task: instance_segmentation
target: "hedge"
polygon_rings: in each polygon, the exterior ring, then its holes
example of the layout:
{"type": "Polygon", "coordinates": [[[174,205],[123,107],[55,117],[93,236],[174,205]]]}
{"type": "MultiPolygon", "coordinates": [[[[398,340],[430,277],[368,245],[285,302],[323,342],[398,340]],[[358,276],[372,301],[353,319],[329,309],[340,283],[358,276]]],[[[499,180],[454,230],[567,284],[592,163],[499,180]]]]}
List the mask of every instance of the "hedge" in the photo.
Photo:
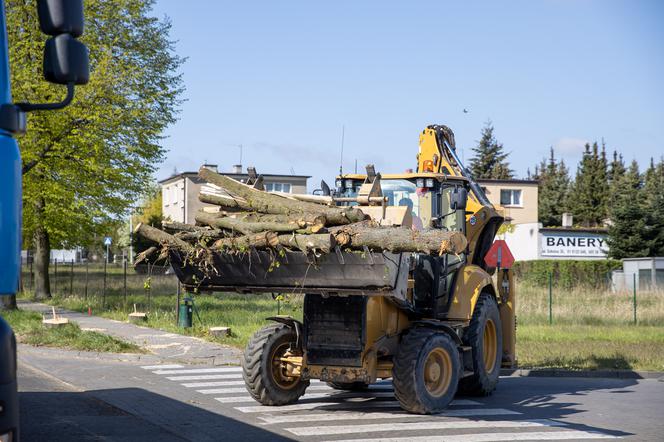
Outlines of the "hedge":
{"type": "Polygon", "coordinates": [[[604,288],[610,284],[612,271],[622,268],[622,262],[618,260],[606,260],[546,260],[518,261],[514,264],[513,269],[519,282],[531,286],[548,286],[549,274],[552,274],[553,286],[565,288],[581,287],[604,288]]]}

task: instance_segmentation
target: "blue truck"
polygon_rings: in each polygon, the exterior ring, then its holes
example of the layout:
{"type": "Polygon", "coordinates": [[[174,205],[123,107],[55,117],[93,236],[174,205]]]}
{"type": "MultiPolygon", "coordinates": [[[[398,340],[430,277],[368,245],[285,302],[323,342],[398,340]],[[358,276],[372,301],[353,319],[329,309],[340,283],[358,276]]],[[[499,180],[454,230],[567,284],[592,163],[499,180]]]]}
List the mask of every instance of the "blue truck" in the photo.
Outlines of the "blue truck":
{"type": "MultiPolygon", "coordinates": [[[[89,78],[88,48],[76,39],[83,33],[83,0],[37,0],[37,6],[40,28],[49,37],[45,44],[43,62],[43,73],[46,81],[67,86],[67,95],[63,101],[55,103],[13,103],[11,95],[6,19],[4,2],[0,2],[0,296],[13,296],[18,292],[20,273],[22,190],[22,166],[19,145],[13,136],[26,132],[26,112],[55,110],[67,106],[74,97],[75,85],[86,84],[89,78]]],[[[13,442],[19,440],[19,417],[16,372],[16,341],[13,331],[0,315],[0,442],[13,442]]]]}

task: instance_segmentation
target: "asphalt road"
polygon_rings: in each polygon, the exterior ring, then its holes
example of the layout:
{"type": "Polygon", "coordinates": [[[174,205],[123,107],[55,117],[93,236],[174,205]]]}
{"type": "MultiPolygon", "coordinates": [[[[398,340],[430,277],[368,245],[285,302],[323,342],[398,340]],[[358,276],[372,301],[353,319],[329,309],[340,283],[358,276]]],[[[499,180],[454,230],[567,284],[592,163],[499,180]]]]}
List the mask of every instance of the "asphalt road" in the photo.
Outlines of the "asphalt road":
{"type": "Polygon", "coordinates": [[[434,416],[416,416],[402,412],[394,399],[390,382],[384,382],[363,393],[338,393],[322,383],[312,382],[305,396],[295,405],[282,407],[264,407],[253,401],[245,391],[239,367],[190,366],[76,357],[66,352],[43,352],[23,347],[19,353],[19,382],[23,441],[115,440],[270,441],[280,440],[335,441],[343,440],[420,441],[585,440],[620,438],[643,441],[664,441],[664,380],[645,380],[578,378],[502,378],[497,391],[488,398],[458,398],[446,413],[434,416]]]}

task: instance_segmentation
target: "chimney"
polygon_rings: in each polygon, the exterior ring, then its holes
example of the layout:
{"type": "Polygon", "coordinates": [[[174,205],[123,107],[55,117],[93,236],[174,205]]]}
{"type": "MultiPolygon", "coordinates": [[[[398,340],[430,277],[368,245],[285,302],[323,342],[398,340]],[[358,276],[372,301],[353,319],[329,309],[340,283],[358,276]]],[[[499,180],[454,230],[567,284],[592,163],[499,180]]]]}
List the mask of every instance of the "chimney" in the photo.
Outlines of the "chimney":
{"type": "Polygon", "coordinates": [[[238,174],[242,174],[242,165],[238,164],[232,166],[232,173],[238,174]]]}
{"type": "Polygon", "coordinates": [[[215,164],[203,164],[203,166],[202,167],[212,171],[216,173],[218,172],[218,166],[215,164]]]}
{"type": "Polygon", "coordinates": [[[573,226],[573,215],[570,213],[566,212],[562,214],[562,227],[564,227],[569,228],[573,226]]]}

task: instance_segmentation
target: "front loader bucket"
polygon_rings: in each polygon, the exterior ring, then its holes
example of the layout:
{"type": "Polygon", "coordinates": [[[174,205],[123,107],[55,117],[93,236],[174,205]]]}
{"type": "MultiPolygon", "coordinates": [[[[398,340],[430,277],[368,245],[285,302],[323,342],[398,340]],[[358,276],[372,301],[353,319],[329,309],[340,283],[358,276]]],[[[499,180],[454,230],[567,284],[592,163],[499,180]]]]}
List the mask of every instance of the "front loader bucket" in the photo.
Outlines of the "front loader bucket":
{"type": "Polygon", "coordinates": [[[242,293],[260,292],[386,295],[393,294],[405,300],[407,283],[409,255],[400,253],[344,252],[338,249],[334,252],[317,257],[300,252],[287,251],[280,253],[256,250],[241,254],[214,253],[212,271],[203,272],[200,267],[182,261],[178,253],[170,253],[171,264],[176,274],[186,289],[204,291],[234,291],[242,293]]]}

